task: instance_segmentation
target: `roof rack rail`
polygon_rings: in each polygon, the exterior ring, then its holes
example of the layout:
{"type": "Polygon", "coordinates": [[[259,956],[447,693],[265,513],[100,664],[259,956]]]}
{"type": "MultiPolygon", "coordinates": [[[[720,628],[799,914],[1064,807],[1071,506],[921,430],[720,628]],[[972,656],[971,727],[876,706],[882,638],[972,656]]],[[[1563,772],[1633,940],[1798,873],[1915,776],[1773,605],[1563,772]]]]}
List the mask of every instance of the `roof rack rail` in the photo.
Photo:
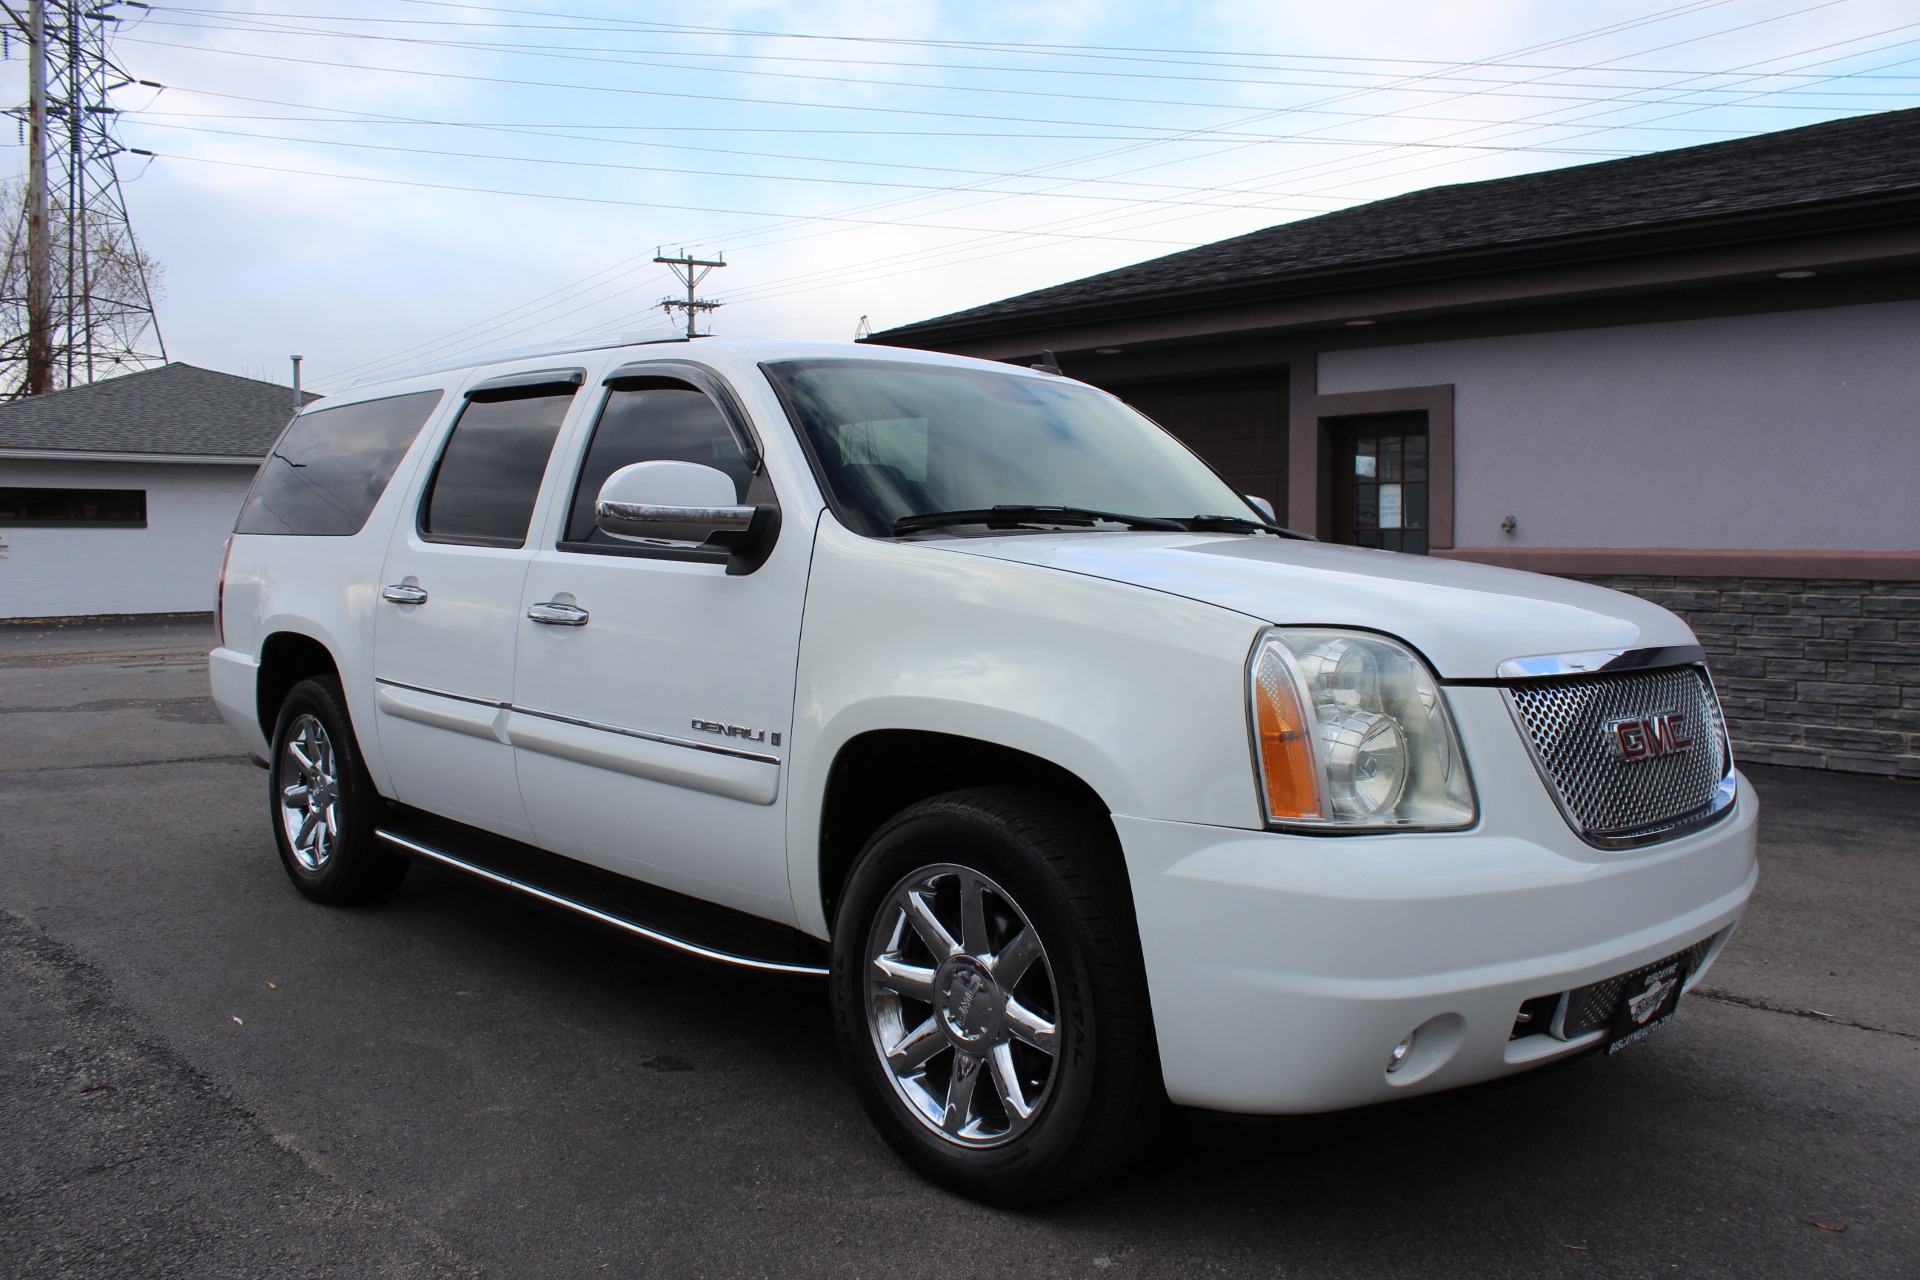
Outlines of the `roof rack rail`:
{"type": "Polygon", "coordinates": [[[690,341],[683,333],[662,329],[650,329],[561,340],[455,358],[363,375],[346,384],[348,389],[452,370],[520,359],[627,346],[690,341]]]}

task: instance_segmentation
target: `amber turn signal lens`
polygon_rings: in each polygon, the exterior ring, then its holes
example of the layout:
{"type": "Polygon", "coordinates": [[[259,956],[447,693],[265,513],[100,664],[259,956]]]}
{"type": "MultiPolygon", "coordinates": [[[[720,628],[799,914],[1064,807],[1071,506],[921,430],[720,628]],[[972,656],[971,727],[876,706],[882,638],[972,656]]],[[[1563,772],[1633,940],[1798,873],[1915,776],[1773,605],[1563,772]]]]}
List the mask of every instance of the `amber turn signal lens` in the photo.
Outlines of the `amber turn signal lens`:
{"type": "Polygon", "coordinates": [[[1289,675],[1276,654],[1263,654],[1255,672],[1254,693],[1257,737],[1269,819],[1320,818],[1321,811],[1309,726],[1289,675]]]}

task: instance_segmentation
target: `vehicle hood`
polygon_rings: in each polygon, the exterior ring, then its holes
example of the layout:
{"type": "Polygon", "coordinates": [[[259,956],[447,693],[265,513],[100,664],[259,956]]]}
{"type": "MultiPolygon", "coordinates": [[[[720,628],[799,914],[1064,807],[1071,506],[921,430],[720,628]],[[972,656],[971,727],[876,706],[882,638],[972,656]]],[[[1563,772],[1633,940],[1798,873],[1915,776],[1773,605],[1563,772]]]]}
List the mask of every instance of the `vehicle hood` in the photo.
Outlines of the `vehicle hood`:
{"type": "Polygon", "coordinates": [[[954,552],[1028,564],[1119,582],[1224,607],[1276,624],[1363,628],[1390,633],[1419,649],[1444,679],[1490,678],[1507,659],[1594,650],[1616,650],[1697,643],[1687,625],[1669,611],[1629,595],[1561,578],[1463,562],[1337,545],[1259,536],[1077,531],[1068,533],[942,538],[923,544],[954,552]]]}

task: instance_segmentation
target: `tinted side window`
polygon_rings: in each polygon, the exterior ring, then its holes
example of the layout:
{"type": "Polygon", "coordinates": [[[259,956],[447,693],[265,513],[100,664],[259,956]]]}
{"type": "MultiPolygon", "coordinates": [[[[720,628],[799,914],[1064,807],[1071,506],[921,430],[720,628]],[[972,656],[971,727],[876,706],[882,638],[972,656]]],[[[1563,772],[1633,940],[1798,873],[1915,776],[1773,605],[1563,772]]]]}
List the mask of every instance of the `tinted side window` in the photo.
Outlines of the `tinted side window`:
{"type": "Polygon", "coordinates": [[[392,477],[393,472],[442,397],[440,391],[428,391],[302,413],[292,421],[262,466],[235,525],[237,533],[349,537],[360,530],[392,477]]]}
{"type": "Polygon", "coordinates": [[[445,445],[421,513],[421,534],[433,540],[513,547],[522,547],[553,443],[573,397],[569,394],[468,402],[445,445]]]}
{"type": "Polygon", "coordinates": [[[565,534],[568,543],[618,544],[596,528],[593,508],[602,485],[614,471],[637,462],[664,459],[699,463],[722,471],[734,480],[737,501],[745,501],[753,476],[740,451],[738,441],[718,407],[704,393],[687,384],[665,379],[649,379],[611,392],[596,427],[576,486],[565,534]]]}

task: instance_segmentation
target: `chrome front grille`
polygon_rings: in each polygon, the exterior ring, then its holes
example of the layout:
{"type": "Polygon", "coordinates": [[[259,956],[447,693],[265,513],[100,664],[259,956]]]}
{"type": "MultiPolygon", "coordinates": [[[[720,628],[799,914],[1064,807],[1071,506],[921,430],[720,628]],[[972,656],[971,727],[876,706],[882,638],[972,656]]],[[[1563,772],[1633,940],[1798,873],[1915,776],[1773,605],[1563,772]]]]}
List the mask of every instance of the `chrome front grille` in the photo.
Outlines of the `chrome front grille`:
{"type": "Polygon", "coordinates": [[[1506,685],[1506,696],[1541,773],[1574,831],[1601,848],[1638,844],[1675,836],[1719,814],[1732,800],[1732,767],[1725,725],[1705,668],[1688,665],[1656,669],[1523,680],[1506,685]],[[1686,745],[1639,732],[1634,725],[1670,715],[1686,745]],[[1655,747],[1637,758],[1621,754],[1622,738],[1631,743],[1655,747]]]}

